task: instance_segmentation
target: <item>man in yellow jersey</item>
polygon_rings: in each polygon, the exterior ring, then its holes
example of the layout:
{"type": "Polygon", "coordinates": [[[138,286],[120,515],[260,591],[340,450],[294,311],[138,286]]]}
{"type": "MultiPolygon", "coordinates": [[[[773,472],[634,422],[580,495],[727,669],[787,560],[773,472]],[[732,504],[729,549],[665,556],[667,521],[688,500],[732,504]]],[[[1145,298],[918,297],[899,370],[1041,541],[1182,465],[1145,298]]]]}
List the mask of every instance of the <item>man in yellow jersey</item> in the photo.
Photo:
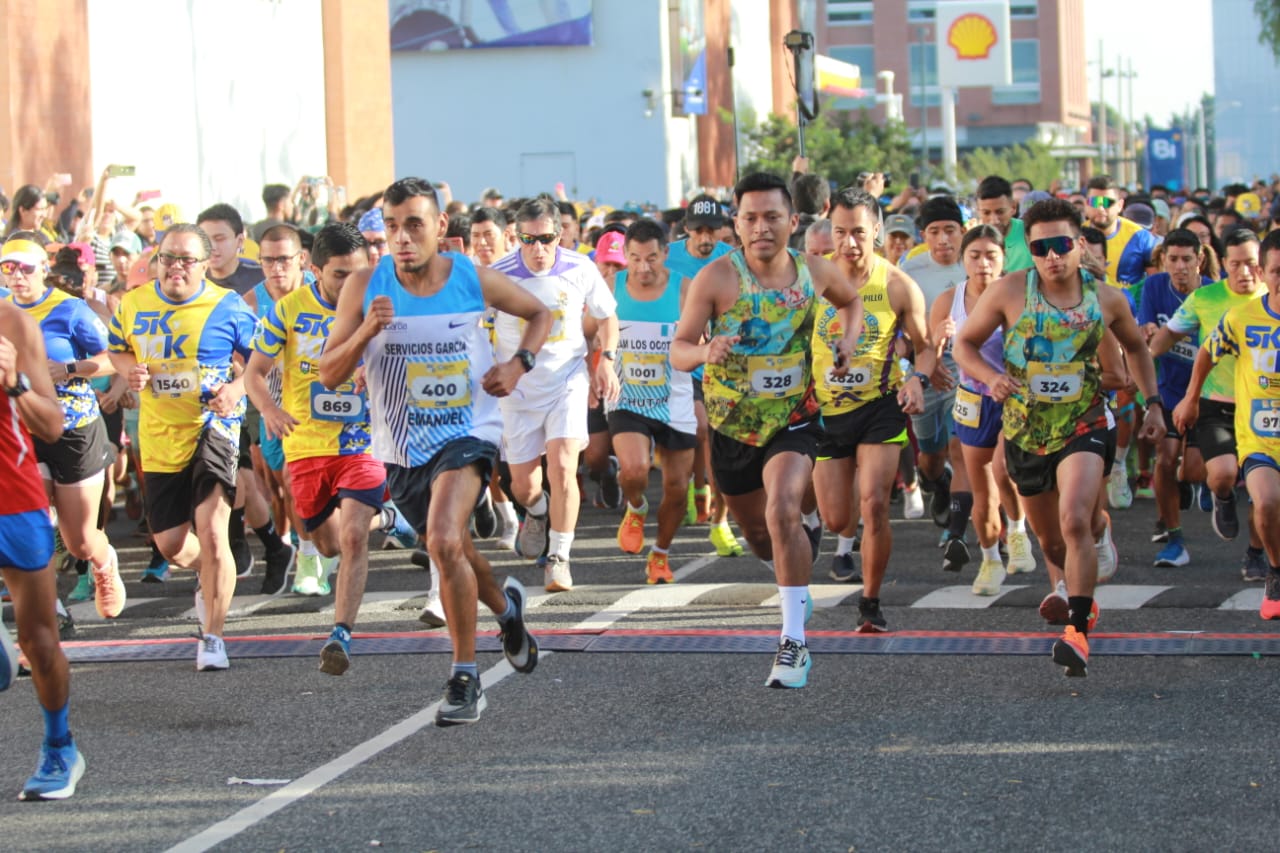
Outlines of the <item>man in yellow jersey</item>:
{"type": "MultiPolygon", "coordinates": [[[[1195,422],[1198,413],[1199,395],[1213,363],[1229,356],[1234,362],[1235,427],[1238,457],[1252,504],[1261,518],[1273,519],[1280,508],[1280,233],[1271,232],[1260,246],[1260,266],[1267,290],[1262,299],[1252,299],[1229,309],[1208,342],[1199,350],[1185,400],[1175,412],[1175,423],[1184,430],[1195,422]]],[[[1259,615],[1265,620],[1280,619],[1280,524],[1258,524],[1269,567],[1259,615]]]]}
{"type": "Polygon", "coordinates": [[[833,373],[843,376],[862,325],[861,304],[854,287],[831,262],[788,251],[787,242],[799,222],[785,180],[769,173],[752,173],[735,186],[736,225],[743,247],[706,266],[693,280],[686,295],[670,357],[673,369],[691,371],[704,363],[704,395],[711,432],[711,465],[716,484],[754,553],[775,570],[783,618],[779,647],[766,685],[773,687],[803,688],[811,664],[804,633],[813,554],[801,520],[801,504],[810,481],[820,431],[820,411],[813,384],[810,342],[821,295],[837,308],[845,334],[835,347],[833,373]],[[711,338],[702,343],[703,330],[711,323],[711,338]]]}
{"type": "Polygon", "coordinates": [[[1088,219],[1107,237],[1107,281],[1114,285],[1132,285],[1144,278],[1146,268],[1151,265],[1152,252],[1161,240],[1133,221],[1123,217],[1118,185],[1110,175],[1103,174],[1092,177],[1087,186],[1088,219]]]}
{"type": "Polygon", "coordinates": [[[247,357],[256,323],[242,297],[205,279],[213,246],[199,226],[178,223],[167,231],[159,250],[160,280],[126,293],[109,326],[109,352],[113,365],[140,397],[140,429],[148,522],[157,546],[171,564],[198,569],[200,582],[196,602],[202,630],[197,657],[197,670],[226,670],[229,664],[221,635],[235,587],[235,568],[226,533],[236,489],[240,429],[245,410],[243,380],[233,365],[233,356],[247,357]]]}
{"type": "Polygon", "coordinates": [[[873,252],[879,226],[876,199],[861,189],[843,189],[832,198],[831,220],[837,267],[858,291],[864,311],[863,329],[844,375],[835,374],[833,345],[844,335],[834,306],[822,299],[812,341],[816,392],[822,407],[824,437],[819,443],[814,483],[823,522],[840,537],[830,576],[839,583],[857,580],[853,565],[853,486],[856,474],[864,530],[861,548],[863,591],[859,603],[859,630],[869,632],[887,630],[878,595],[893,542],[888,520],[890,497],[903,447],[907,444],[907,415],[923,411],[923,385],[935,366],[936,350],[927,341],[924,298],[914,280],[873,252]],[[918,355],[917,371],[904,379],[893,346],[900,331],[909,339],[918,355]]]}
{"type": "Polygon", "coordinates": [[[1047,560],[1064,571],[1068,594],[1068,624],[1053,648],[1053,659],[1070,677],[1087,675],[1088,632],[1096,615],[1093,598],[1098,571],[1094,512],[1103,479],[1114,460],[1114,421],[1103,392],[1099,351],[1105,329],[1110,329],[1127,356],[1129,367],[1150,404],[1141,434],[1146,440],[1163,435],[1164,425],[1153,363],[1123,293],[1100,284],[1081,267],[1081,225],[1079,211],[1066,200],[1050,199],[1033,204],[1023,218],[1035,267],[994,281],[979,301],[954,340],[954,357],[963,370],[989,388],[993,398],[1004,404],[1003,423],[1008,469],[1047,560]],[[980,347],[997,328],[1004,328],[1005,373],[996,369],[981,356],[980,347]]]}

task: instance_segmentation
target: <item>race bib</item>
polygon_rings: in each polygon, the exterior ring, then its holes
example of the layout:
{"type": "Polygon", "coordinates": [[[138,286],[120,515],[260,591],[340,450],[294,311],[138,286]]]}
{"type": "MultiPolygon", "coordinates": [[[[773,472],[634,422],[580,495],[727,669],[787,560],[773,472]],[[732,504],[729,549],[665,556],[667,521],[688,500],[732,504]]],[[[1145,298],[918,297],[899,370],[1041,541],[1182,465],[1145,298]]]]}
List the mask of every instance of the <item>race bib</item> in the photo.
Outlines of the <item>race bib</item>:
{"type": "Polygon", "coordinates": [[[767,398],[784,399],[799,395],[803,392],[804,365],[805,353],[801,352],[782,356],[750,356],[747,361],[751,390],[756,394],[767,398]]]}
{"type": "Polygon", "coordinates": [[[624,350],[621,354],[622,372],[622,381],[630,385],[651,387],[665,385],[666,377],[666,355],[659,353],[638,353],[624,350]]]}
{"type": "MultiPolygon", "coordinates": [[[[552,343],[561,342],[566,339],[565,326],[565,313],[562,307],[551,310],[552,323],[545,343],[552,343]]],[[[522,319],[520,319],[518,325],[519,331],[523,334],[528,322],[522,319]]]]}
{"type": "Polygon", "coordinates": [[[1271,438],[1280,438],[1280,400],[1265,399],[1252,400],[1251,425],[1252,430],[1258,437],[1271,438]]]}
{"type": "Polygon", "coordinates": [[[430,408],[448,408],[468,406],[471,402],[471,385],[468,362],[463,361],[440,363],[409,362],[406,374],[409,398],[413,405],[430,408]]]}
{"type": "Polygon", "coordinates": [[[981,407],[981,395],[963,387],[957,387],[953,412],[954,422],[976,430],[980,425],[981,407]]]}
{"type": "Polygon", "coordinates": [[[866,359],[853,359],[844,375],[836,375],[834,366],[828,370],[825,379],[826,384],[832,388],[847,391],[862,391],[867,389],[872,385],[875,372],[870,361],[866,359]]]}
{"type": "Polygon", "coordinates": [[[354,386],[349,382],[332,391],[317,383],[311,385],[311,414],[314,419],[323,421],[347,423],[359,422],[365,419],[365,404],[362,396],[354,392],[354,386]]]}
{"type": "Polygon", "coordinates": [[[1082,397],[1085,374],[1085,364],[1076,362],[1058,363],[1028,362],[1026,371],[1027,385],[1031,398],[1037,402],[1046,403],[1069,403],[1079,401],[1082,397]]]}
{"type": "Polygon", "coordinates": [[[1186,340],[1179,340],[1173,344],[1170,354],[1180,359],[1192,362],[1196,361],[1197,347],[1186,340]]]}
{"type": "Polygon", "coordinates": [[[200,390],[199,370],[194,360],[177,360],[154,364],[149,364],[150,386],[154,396],[174,398],[190,394],[198,394],[200,390]]]}

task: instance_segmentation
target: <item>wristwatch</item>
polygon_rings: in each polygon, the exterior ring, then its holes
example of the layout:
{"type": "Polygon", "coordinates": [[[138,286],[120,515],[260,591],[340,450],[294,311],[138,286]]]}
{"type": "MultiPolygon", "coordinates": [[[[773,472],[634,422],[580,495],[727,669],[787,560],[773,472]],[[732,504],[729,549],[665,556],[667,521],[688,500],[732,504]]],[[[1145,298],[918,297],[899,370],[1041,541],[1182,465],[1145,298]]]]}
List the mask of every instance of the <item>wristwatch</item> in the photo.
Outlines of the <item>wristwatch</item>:
{"type": "Polygon", "coordinates": [[[532,370],[536,364],[536,355],[527,349],[519,349],[514,354],[515,358],[519,359],[526,373],[532,370]]]}
{"type": "Polygon", "coordinates": [[[31,384],[29,378],[23,372],[17,372],[16,383],[13,387],[7,387],[5,390],[8,396],[12,398],[16,398],[21,396],[31,390],[31,384]]]}
{"type": "Polygon", "coordinates": [[[929,378],[927,374],[919,371],[914,371],[911,376],[919,379],[922,387],[927,387],[929,383],[929,378]]]}
{"type": "Polygon", "coordinates": [[[608,360],[612,361],[616,360],[616,350],[601,350],[601,357],[608,360]]]}
{"type": "Polygon", "coordinates": [[[75,374],[77,369],[77,361],[74,360],[69,362],[65,363],[64,367],[68,375],[70,376],[75,374]]]}

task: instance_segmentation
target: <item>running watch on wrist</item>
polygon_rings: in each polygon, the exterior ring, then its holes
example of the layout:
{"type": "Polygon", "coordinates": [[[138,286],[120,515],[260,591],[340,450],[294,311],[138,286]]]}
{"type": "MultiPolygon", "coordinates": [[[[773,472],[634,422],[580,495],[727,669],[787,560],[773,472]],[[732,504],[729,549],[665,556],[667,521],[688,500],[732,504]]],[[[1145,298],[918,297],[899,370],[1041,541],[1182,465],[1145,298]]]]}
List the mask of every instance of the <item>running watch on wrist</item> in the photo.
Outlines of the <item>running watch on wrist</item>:
{"type": "Polygon", "coordinates": [[[68,376],[75,375],[77,368],[77,362],[73,360],[74,361],[67,362],[64,366],[68,376]]]}
{"type": "Polygon", "coordinates": [[[925,373],[918,371],[914,371],[911,375],[916,378],[920,381],[922,387],[926,387],[928,385],[929,377],[925,373]]]}
{"type": "Polygon", "coordinates": [[[32,389],[29,378],[23,372],[18,372],[16,376],[16,382],[14,386],[5,389],[8,396],[12,398],[16,398],[21,396],[32,389]]]}
{"type": "Polygon", "coordinates": [[[526,349],[520,349],[513,354],[522,364],[525,374],[533,369],[536,363],[536,358],[533,352],[526,349]]]}
{"type": "Polygon", "coordinates": [[[616,350],[601,350],[601,357],[610,361],[616,360],[616,350]]]}

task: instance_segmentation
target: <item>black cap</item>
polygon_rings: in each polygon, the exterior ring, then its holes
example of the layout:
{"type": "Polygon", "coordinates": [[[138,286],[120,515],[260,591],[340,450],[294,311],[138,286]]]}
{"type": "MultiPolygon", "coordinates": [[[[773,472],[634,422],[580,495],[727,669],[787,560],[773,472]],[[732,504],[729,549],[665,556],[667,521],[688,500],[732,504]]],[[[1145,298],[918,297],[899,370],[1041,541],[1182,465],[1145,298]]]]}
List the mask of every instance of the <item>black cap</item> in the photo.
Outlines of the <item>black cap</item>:
{"type": "Polygon", "coordinates": [[[720,203],[710,195],[702,194],[693,198],[686,209],[684,222],[687,230],[691,230],[702,227],[721,228],[727,223],[720,203]]]}

